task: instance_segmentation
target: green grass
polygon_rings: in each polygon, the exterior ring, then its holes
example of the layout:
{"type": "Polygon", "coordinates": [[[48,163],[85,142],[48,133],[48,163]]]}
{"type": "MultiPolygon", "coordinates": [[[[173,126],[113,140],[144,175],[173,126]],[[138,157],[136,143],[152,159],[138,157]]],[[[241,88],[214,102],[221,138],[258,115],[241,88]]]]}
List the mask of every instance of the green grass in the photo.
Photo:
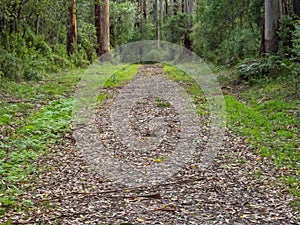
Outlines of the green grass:
{"type": "MultiPolygon", "coordinates": [[[[102,88],[100,92],[97,97],[96,102],[97,105],[101,104],[104,100],[109,99],[113,97],[113,95],[109,93],[107,93],[106,89],[118,88],[119,87],[126,85],[129,81],[133,79],[133,77],[138,73],[138,69],[142,66],[137,64],[134,64],[130,65],[118,65],[117,67],[109,65],[106,65],[102,73],[106,73],[110,75],[111,71],[117,71],[114,73],[103,83],[102,88]]],[[[101,75],[99,71],[98,70],[99,75],[101,75]]],[[[90,101],[93,102],[92,98],[90,101]]],[[[98,82],[101,83],[103,82],[98,82]]]]}
{"type": "MultiPolygon", "coordinates": [[[[32,174],[41,173],[34,165],[34,161],[43,154],[47,154],[51,145],[62,142],[62,138],[64,134],[71,131],[69,125],[72,119],[73,99],[74,88],[86,70],[77,70],[61,74],[51,74],[46,80],[39,82],[24,82],[18,83],[10,81],[4,81],[0,85],[0,96],[6,96],[0,100],[0,125],[1,131],[6,131],[6,136],[0,142],[0,173],[2,177],[0,187],[0,217],[9,211],[20,211],[24,212],[34,210],[35,205],[29,200],[24,198],[23,194],[29,189],[34,187],[35,181],[30,178],[32,174]]],[[[127,83],[137,72],[140,65],[122,65],[117,67],[113,66],[101,67],[94,68],[98,74],[109,74],[117,69],[117,71],[105,82],[104,87],[111,88],[118,87],[127,83]]],[[[109,94],[105,93],[100,93],[97,97],[97,102],[100,103],[104,100],[113,97],[109,94]]]]}
{"type": "MultiPolygon", "coordinates": [[[[282,177],[278,182],[285,183],[286,187],[297,199],[294,204],[300,208],[300,106],[299,91],[300,77],[291,75],[287,77],[273,79],[265,78],[253,85],[242,84],[232,87],[240,91],[233,90],[234,95],[229,94],[225,95],[226,106],[227,124],[229,128],[239,135],[247,139],[248,144],[252,146],[256,154],[270,159],[279,168],[284,168],[288,170],[291,175],[282,177]]],[[[203,93],[199,87],[193,79],[182,71],[172,66],[164,65],[164,71],[167,77],[175,81],[179,82],[192,97],[196,106],[198,112],[202,115],[207,115],[208,106],[203,93]]],[[[231,75],[230,71],[217,71],[227,75],[219,78],[224,86],[235,85],[238,83],[235,76],[227,77],[231,75]]]]}
{"type": "Polygon", "coordinates": [[[141,66],[142,65],[136,64],[132,64],[128,66],[124,65],[118,70],[104,83],[103,87],[106,88],[111,88],[123,86],[127,83],[137,74],[138,70],[141,66]]]}
{"type": "Polygon", "coordinates": [[[1,94],[12,97],[15,99],[23,99],[35,101],[42,100],[46,101],[50,98],[57,98],[61,96],[66,94],[67,91],[72,91],[74,84],[78,82],[80,78],[80,76],[84,73],[85,69],[80,69],[72,71],[56,74],[50,74],[46,79],[39,82],[15,82],[7,80],[2,79],[0,84],[0,88],[1,94]]]}
{"type": "Polygon", "coordinates": [[[69,95],[72,91],[74,86],[79,80],[84,70],[78,70],[59,74],[53,74],[48,76],[47,79],[39,82],[19,82],[19,83],[7,80],[1,80],[0,87],[0,96],[5,96],[1,99],[0,97],[0,126],[4,126],[7,125],[11,126],[22,125],[24,121],[24,117],[31,113],[36,109],[44,105],[50,104],[48,102],[69,95]]]}
{"type": "Polygon", "coordinates": [[[179,83],[192,98],[193,100],[194,105],[195,103],[197,113],[201,115],[205,116],[209,114],[209,109],[208,111],[209,106],[207,101],[203,92],[199,86],[192,77],[187,74],[183,71],[173,66],[169,65],[164,65],[163,70],[165,76],[170,79],[179,83]]]}
{"type": "Polygon", "coordinates": [[[44,154],[48,146],[62,140],[61,139],[63,134],[70,131],[69,123],[71,119],[72,105],[72,99],[55,100],[38,112],[33,114],[26,119],[27,126],[16,129],[10,138],[3,143],[1,143],[0,158],[2,159],[0,165],[0,172],[3,176],[1,186],[0,203],[1,201],[0,215],[3,215],[8,208],[19,208],[28,209],[31,205],[29,200],[24,200],[20,201],[20,196],[25,192],[17,186],[21,185],[30,186],[30,180],[28,180],[29,175],[37,171],[33,163],[41,154],[44,154]]]}
{"type": "Polygon", "coordinates": [[[19,83],[6,80],[1,80],[0,89],[0,120],[0,127],[1,131],[4,135],[0,142],[0,172],[1,176],[0,193],[0,217],[4,215],[8,210],[13,211],[27,211],[31,209],[33,205],[30,201],[20,196],[35,183],[29,179],[30,175],[38,172],[33,162],[41,155],[46,153],[49,145],[61,141],[62,135],[66,132],[70,131],[69,124],[71,117],[73,98],[66,98],[74,91],[74,86],[79,80],[84,70],[78,70],[65,73],[48,75],[47,80],[36,82],[21,82],[19,83]]]}
{"type": "Polygon", "coordinates": [[[157,97],[156,100],[156,104],[157,102],[156,106],[161,108],[166,107],[171,107],[171,103],[167,101],[162,99],[161,97],[157,97]]]}
{"type": "Polygon", "coordinates": [[[272,159],[277,166],[289,166],[297,168],[298,167],[297,163],[300,162],[300,152],[295,150],[298,148],[298,134],[297,125],[300,124],[299,117],[298,119],[288,114],[289,109],[293,109],[294,104],[292,103],[277,101],[269,101],[256,107],[250,107],[236,100],[234,97],[227,95],[225,98],[228,112],[227,117],[229,126],[238,133],[246,137],[248,141],[258,153],[265,157],[273,158],[272,159]]]}
{"type": "Polygon", "coordinates": [[[225,96],[227,108],[227,122],[229,127],[237,133],[246,138],[248,142],[253,148],[256,154],[266,157],[272,160],[275,165],[279,168],[284,168],[288,170],[290,175],[281,177],[280,181],[285,183],[286,187],[297,199],[294,204],[300,208],[300,117],[300,101],[297,90],[299,90],[300,78],[291,74],[289,78],[285,77],[274,79],[270,79],[266,78],[261,80],[255,84],[244,86],[239,93],[235,93],[236,97],[229,95],[225,96]],[[298,87],[294,84],[298,84],[298,87]]]}

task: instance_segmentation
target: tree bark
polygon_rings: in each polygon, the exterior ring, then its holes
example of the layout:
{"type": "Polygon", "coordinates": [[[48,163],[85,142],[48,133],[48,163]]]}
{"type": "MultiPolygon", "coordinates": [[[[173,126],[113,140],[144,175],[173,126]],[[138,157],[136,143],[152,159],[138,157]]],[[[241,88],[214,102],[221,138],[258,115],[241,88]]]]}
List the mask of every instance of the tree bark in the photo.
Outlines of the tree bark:
{"type": "Polygon", "coordinates": [[[155,15],[154,13],[155,18],[156,32],[157,48],[158,49],[160,49],[160,19],[161,15],[160,11],[161,9],[159,11],[159,6],[161,7],[161,4],[162,0],[155,0],[155,15]]]}
{"type": "Polygon", "coordinates": [[[279,21],[282,15],[282,1],[280,0],[265,0],[265,5],[264,24],[263,41],[263,53],[274,53],[278,50],[279,38],[277,33],[279,28],[279,21]]]}
{"type": "Polygon", "coordinates": [[[109,0],[101,0],[101,3],[97,0],[96,0],[95,5],[95,22],[97,41],[98,45],[96,51],[98,56],[100,56],[108,52],[110,48],[110,44],[109,17],[109,0]]]}
{"type": "Polygon", "coordinates": [[[169,7],[168,0],[165,0],[165,14],[168,15],[169,15],[169,7]]]}
{"type": "Polygon", "coordinates": [[[69,56],[74,52],[74,44],[77,43],[77,33],[76,8],[76,0],[71,0],[71,5],[69,9],[68,29],[67,42],[67,52],[69,56]]]}
{"type": "Polygon", "coordinates": [[[189,9],[188,7],[189,19],[189,25],[191,29],[192,27],[192,19],[193,5],[193,0],[189,0],[188,2],[189,6],[188,4],[189,9]]]}
{"type": "Polygon", "coordinates": [[[192,27],[192,22],[191,17],[193,6],[193,0],[182,0],[182,11],[185,15],[187,19],[187,22],[185,26],[186,30],[184,34],[184,45],[187,49],[191,49],[191,42],[190,35],[190,31],[192,27]]]}
{"type": "Polygon", "coordinates": [[[300,0],[294,0],[293,3],[293,10],[296,16],[297,15],[299,18],[300,16],[300,0]]]}
{"type": "Polygon", "coordinates": [[[146,0],[143,0],[143,13],[144,19],[147,19],[147,7],[146,0]]]}

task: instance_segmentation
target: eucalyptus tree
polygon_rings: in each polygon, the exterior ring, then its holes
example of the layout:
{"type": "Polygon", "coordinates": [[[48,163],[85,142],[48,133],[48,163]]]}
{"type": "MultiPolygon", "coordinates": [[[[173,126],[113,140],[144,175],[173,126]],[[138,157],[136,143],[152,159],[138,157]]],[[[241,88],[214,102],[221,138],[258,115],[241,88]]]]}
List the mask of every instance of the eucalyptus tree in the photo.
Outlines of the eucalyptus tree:
{"type": "Polygon", "coordinates": [[[261,49],[263,53],[272,53],[277,52],[278,48],[279,40],[278,32],[280,19],[282,18],[282,1],[280,0],[265,0],[265,6],[264,21],[262,44],[261,42],[262,46],[261,49]]]}
{"type": "Polygon", "coordinates": [[[96,51],[98,56],[100,56],[104,54],[109,51],[110,47],[110,33],[109,26],[110,28],[109,15],[109,0],[95,0],[95,22],[97,41],[98,45],[96,51]]]}
{"type": "Polygon", "coordinates": [[[77,27],[76,10],[76,0],[71,0],[70,2],[69,13],[68,26],[67,43],[67,51],[68,55],[71,55],[73,53],[74,49],[73,45],[77,43],[77,27]]]}

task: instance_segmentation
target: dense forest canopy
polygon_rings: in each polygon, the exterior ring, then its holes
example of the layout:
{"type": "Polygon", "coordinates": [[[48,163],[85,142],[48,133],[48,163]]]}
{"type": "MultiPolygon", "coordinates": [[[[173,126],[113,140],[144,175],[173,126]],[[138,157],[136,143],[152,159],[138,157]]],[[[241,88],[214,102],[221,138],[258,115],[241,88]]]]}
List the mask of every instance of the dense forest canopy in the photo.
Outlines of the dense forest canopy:
{"type": "Polygon", "coordinates": [[[98,56],[106,52],[111,48],[133,41],[153,39],[167,41],[185,46],[209,61],[223,65],[236,65],[247,59],[246,68],[250,66],[249,62],[258,61],[262,64],[252,69],[257,70],[264,66],[261,56],[272,54],[274,60],[287,60],[291,63],[298,63],[300,55],[300,0],[166,0],[110,1],[106,0],[85,1],[81,0],[70,0],[66,1],[58,0],[49,1],[45,0],[1,0],[0,9],[0,76],[16,80],[29,79],[38,79],[47,72],[75,66],[80,67],[86,66],[98,56]]]}

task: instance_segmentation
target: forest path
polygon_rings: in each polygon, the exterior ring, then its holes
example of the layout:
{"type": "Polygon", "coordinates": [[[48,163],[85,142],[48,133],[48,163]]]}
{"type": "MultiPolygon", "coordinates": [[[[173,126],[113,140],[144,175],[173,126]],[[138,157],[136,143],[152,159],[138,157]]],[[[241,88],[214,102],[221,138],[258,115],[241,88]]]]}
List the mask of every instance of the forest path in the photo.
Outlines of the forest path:
{"type": "MultiPolygon", "coordinates": [[[[39,159],[36,165],[47,165],[48,169],[38,177],[38,183],[34,190],[29,191],[25,197],[32,200],[35,204],[39,205],[39,210],[31,212],[26,219],[21,213],[16,215],[13,219],[16,223],[31,224],[99,224],[119,224],[123,223],[140,224],[261,224],[300,224],[299,215],[288,205],[294,198],[285,191],[284,187],[274,184],[275,179],[280,176],[278,171],[268,160],[263,160],[258,156],[253,154],[251,148],[245,144],[245,141],[227,130],[222,148],[211,167],[204,169],[199,169],[195,166],[199,160],[199,155],[195,154],[189,165],[184,166],[179,172],[161,184],[129,188],[124,184],[110,181],[94,170],[84,161],[84,157],[78,149],[72,136],[66,136],[62,143],[55,145],[48,155],[39,159]]],[[[147,118],[147,114],[155,114],[173,119],[168,120],[172,128],[168,131],[170,140],[178,140],[176,113],[172,107],[159,107],[155,99],[147,99],[137,104],[133,111],[132,124],[135,133],[144,136],[149,135],[149,127],[137,123],[137,118],[147,118]]],[[[107,146],[120,147],[109,128],[109,109],[115,98],[110,98],[99,108],[97,122],[101,138],[107,146]]],[[[144,156],[120,152],[115,155],[137,165],[154,158],[158,156],[145,153],[144,156]],[[142,157],[144,161],[140,161],[142,157]]],[[[151,75],[162,76],[162,67],[157,65],[146,65],[139,70],[139,76],[149,77],[151,75]]],[[[161,148],[168,154],[168,148],[172,149],[172,143],[167,142],[161,148]]],[[[110,94],[115,95],[119,89],[107,90],[110,94]]],[[[162,104],[168,106],[168,102],[162,101],[162,104]]],[[[199,130],[205,135],[207,131],[199,130]]]]}

